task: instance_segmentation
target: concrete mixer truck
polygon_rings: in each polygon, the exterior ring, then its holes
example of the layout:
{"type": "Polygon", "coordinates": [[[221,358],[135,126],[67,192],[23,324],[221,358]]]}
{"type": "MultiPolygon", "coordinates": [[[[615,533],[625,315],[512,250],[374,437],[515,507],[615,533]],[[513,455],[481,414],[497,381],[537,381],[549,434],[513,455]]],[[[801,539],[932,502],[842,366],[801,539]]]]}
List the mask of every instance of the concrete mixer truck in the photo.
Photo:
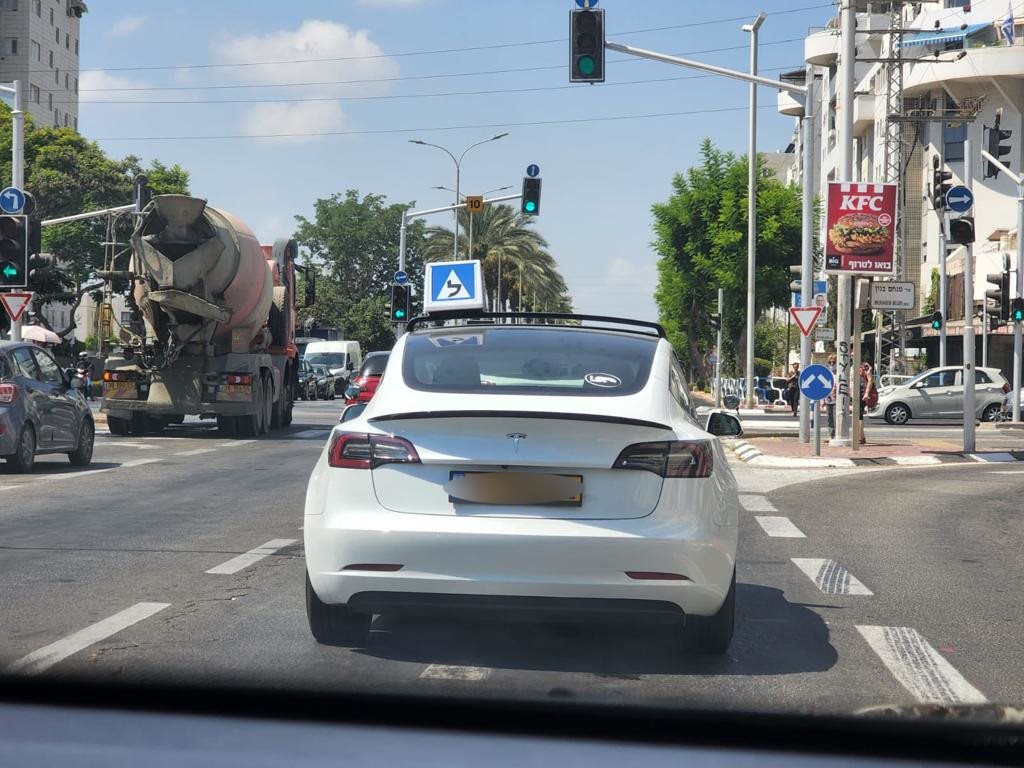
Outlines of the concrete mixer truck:
{"type": "MultiPolygon", "coordinates": [[[[253,437],[290,424],[298,369],[298,355],[295,343],[297,247],[294,240],[280,238],[271,246],[261,246],[247,225],[227,212],[207,206],[206,200],[180,195],[156,196],[142,211],[131,239],[131,269],[106,275],[130,279],[134,287],[129,298],[135,322],[121,332],[123,346],[107,359],[102,376],[102,411],[107,414],[109,430],[116,435],[156,433],[190,415],[214,420],[226,436],[253,437]]],[[[312,279],[307,279],[303,305],[312,304],[312,279]]]]}

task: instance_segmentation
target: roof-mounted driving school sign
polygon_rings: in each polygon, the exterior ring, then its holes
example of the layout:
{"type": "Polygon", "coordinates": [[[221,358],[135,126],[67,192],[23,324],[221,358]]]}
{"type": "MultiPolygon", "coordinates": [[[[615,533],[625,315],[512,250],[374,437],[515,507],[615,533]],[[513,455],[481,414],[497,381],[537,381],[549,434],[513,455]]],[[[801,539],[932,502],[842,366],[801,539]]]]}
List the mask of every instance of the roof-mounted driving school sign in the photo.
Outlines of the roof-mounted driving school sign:
{"type": "Polygon", "coordinates": [[[825,250],[825,271],[830,274],[891,275],[895,271],[894,248],[896,221],[897,184],[870,184],[839,182],[830,182],[828,186],[825,250]]]}
{"type": "Polygon", "coordinates": [[[426,264],[425,282],[424,309],[425,313],[467,309],[482,309],[484,305],[484,295],[480,260],[462,260],[460,261],[436,262],[426,264]]]}

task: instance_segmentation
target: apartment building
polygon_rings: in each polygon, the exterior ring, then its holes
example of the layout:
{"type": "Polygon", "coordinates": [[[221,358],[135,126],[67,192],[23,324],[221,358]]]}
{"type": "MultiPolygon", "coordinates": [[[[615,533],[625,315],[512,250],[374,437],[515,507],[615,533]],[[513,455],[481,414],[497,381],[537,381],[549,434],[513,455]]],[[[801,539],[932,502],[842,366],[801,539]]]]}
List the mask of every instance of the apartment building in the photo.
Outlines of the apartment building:
{"type": "Polygon", "coordinates": [[[84,0],[0,0],[0,82],[21,80],[23,89],[23,105],[37,125],[78,127],[80,36],[81,19],[88,9],[84,0]]]}

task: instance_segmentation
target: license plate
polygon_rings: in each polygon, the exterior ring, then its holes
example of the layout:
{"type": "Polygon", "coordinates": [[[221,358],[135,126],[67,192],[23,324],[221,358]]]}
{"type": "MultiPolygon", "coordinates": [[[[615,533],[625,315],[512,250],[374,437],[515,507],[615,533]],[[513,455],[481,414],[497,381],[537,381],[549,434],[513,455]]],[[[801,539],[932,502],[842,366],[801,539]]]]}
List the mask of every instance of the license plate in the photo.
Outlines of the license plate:
{"type": "Polygon", "coordinates": [[[249,402],[252,398],[252,390],[251,385],[223,385],[218,392],[218,400],[223,401],[242,401],[249,402]]]}
{"type": "Polygon", "coordinates": [[[135,382],[125,381],[117,381],[113,382],[104,382],[104,397],[114,399],[137,399],[137,386],[135,382]]]}
{"type": "Polygon", "coordinates": [[[464,504],[483,504],[507,506],[536,506],[581,507],[583,495],[583,475],[522,472],[494,472],[450,471],[448,487],[454,490],[460,489],[461,496],[449,492],[449,502],[464,504]],[[567,486],[572,489],[566,496],[558,496],[567,486]]]}

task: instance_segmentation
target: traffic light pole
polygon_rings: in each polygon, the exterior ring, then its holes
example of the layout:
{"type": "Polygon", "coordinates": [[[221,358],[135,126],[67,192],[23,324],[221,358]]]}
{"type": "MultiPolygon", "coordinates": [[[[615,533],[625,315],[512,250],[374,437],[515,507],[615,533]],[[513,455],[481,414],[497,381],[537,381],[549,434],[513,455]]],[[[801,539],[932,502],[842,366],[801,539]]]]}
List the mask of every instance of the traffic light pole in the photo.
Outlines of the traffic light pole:
{"type": "MultiPolygon", "coordinates": [[[[13,94],[12,125],[12,186],[22,190],[24,183],[24,119],[22,85],[21,80],[15,80],[9,86],[0,84],[0,91],[13,94]]],[[[11,322],[10,335],[12,341],[22,341],[21,331],[22,323],[20,319],[11,322]]]]}
{"type": "MultiPolygon", "coordinates": [[[[1000,170],[1008,175],[1018,185],[1017,214],[1016,271],[1016,299],[1024,298],[1024,174],[1019,175],[1014,173],[997,158],[983,149],[982,156],[1000,170]]],[[[1020,405],[1022,381],[1022,354],[1024,346],[1024,323],[1014,322],[1014,338],[1013,349],[1014,353],[1013,374],[1012,418],[1014,422],[1021,422],[1021,409],[1020,405]]]]}
{"type": "Polygon", "coordinates": [[[940,210],[939,215],[939,258],[940,270],[938,311],[942,314],[942,322],[939,331],[939,367],[945,367],[947,363],[947,332],[946,328],[948,316],[948,284],[946,260],[947,256],[946,233],[946,225],[944,212],[940,210]]]}
{"type": "Polygon", "coordinates": [[[721,380],[722,360],[722,335],[724,292],[723,288],[719,288],[717,299],[718,323],[716,345],[715,378],[715,397],[716,407],[720,407],[722,400],[722,384],[721,380]]]}
{"type": "MultiPolygon", "coordinates": [[[[963,417],[964,435],[963,444],[965,453],[974,453],[976,446],[975,423],[975,360],[974,315],[974,269],[973,244],[969,243],[965,246],[964,273],[964,282],[965,322],[963,336],[963,396],[964,402],[963,417]]],[[[973,160],[970,139],[964,139],[964,185],[971,189],[973,182],[973,160]]]]}

